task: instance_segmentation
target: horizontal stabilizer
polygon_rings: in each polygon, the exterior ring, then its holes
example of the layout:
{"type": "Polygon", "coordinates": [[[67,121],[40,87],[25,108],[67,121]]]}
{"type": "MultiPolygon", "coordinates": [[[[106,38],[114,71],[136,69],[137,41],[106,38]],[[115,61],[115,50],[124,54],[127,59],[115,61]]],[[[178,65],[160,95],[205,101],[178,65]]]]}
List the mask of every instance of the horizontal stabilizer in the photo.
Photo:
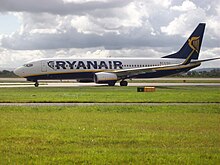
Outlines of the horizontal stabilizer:
{"type": "Polygon", "coordinates": [[[220,59],[220,57],[216,57],[218,58],[213,58],[200,60],[196,60],[189,62],[192,63],[199,63],[209,61],[216,60],[220,59]]]}

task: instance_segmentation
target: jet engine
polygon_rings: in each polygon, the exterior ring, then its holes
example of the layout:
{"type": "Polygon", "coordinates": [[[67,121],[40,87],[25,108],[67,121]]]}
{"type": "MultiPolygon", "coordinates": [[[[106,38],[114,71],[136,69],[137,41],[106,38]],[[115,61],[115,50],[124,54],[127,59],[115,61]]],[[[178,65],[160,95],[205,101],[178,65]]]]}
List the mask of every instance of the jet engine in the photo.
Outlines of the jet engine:
{"type": "Polygon", "coordinates": [[[97,72],[99,73],[95,73],[94,78],[95,83],[108,83],[114,81],[115,83],[118,79],[117,75],[113,73],[103,72],[97,72]]]}

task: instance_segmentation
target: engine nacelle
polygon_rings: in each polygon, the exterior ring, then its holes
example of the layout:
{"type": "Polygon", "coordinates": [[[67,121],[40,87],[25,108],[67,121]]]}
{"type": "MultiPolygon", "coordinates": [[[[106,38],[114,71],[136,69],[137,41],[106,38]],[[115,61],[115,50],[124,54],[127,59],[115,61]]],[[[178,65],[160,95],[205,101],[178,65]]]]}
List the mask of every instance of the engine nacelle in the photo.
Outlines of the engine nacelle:
{"type": "Polygon", "coordinates": [[[99,73],[95,73],[94,78],[95,83],[107,83],[111,81],[117,81],[118,79],[117,75],[113,73],[101,72],[97,72],[99,73]]]}

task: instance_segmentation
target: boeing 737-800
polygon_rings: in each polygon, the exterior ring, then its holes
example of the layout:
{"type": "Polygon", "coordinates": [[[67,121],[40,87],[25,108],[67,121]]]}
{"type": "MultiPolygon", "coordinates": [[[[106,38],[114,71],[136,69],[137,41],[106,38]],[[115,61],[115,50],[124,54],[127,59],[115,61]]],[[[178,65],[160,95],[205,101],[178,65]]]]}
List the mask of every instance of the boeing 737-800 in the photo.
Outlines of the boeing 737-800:
{"type": "Polygon", "coordinates": [[[205,28],[205,23],[200,23],[179,51],[173,54],[168,55],[161,58],[118,58],[92,59],[78,59],[74,58],[62,59],[57,59],[53,58],[47,59],[42,59],[26,63],[22,66],[16,69],[15,69],[14,73],[19,76],[25,78],[29,81],[35,82],[36,87],[39,85],[37,80],[58,79],[75,79],[81,82],[86,82],[105,83],[113,87],[118,80],[121,86],[128,86],[126,79],[141,78],[153,78],[165,76],[174,74],[182,72],[186,72],[193,68],[200,66],[202,62],[220,59],[220,57],[216,58],[206,59],[202,60],[198,60],[204,32],[205,28]]]}

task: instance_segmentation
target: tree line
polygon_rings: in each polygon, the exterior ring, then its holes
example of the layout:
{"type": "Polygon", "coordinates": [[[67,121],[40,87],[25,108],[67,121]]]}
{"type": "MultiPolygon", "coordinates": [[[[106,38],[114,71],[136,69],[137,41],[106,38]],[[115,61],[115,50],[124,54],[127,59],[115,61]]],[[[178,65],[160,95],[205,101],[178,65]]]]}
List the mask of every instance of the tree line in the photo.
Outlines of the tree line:
{"type": "Polygon", "coordinates": [[[217,69],[213,69],[209,71],[199,71],[197,70],[189,71],[186,73],[182,73],[171,76],[174,77],[186,77],[201,78],[220,78],[220,68],[215,68],[217,69]]]}
{"type": "Polygon", "coordinates": [[[0,77],[3,78],[15,78],[19,76],[15,75],[13,71],[3,70],[1,71],[0,72],[0,77]]]}

